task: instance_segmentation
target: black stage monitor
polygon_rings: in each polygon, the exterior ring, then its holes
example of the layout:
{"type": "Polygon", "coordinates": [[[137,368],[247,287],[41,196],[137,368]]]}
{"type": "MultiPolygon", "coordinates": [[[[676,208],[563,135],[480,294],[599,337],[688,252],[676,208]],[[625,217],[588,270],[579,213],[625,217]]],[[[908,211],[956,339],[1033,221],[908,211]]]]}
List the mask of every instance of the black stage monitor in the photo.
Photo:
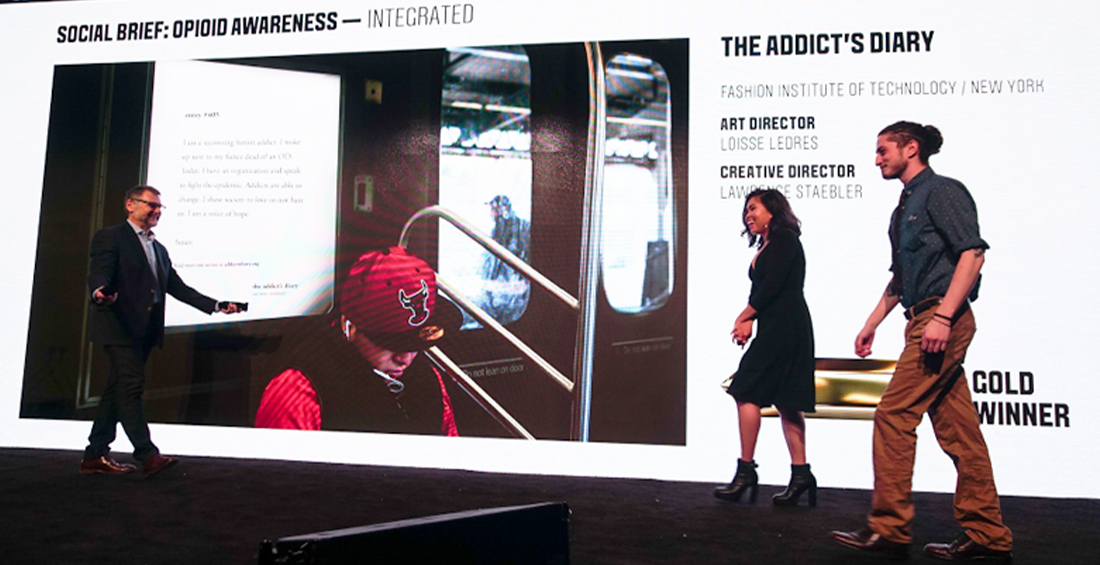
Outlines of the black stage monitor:
{"type": "Polygon", "coordinates": [[[474,510],[282,538],[275,541],[266,540],[260,544],[259,565],[306,564],[310,565],[357,564],[412,564],[416,563],[565,565],[569,563],[569,508],[563,501],[528,505],[474,510]]]}

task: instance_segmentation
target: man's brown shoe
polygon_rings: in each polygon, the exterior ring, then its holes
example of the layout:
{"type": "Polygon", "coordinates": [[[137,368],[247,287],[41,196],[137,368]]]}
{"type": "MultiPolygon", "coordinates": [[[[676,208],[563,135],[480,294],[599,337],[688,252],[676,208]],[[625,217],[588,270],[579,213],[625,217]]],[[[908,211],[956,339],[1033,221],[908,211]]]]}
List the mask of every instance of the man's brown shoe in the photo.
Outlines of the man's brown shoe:
{"type": "Polygon", "coordinates": [[[131,473],[136,470],[136,466],[129,464],[121,464],[106,455],[95,459],[88,459],[82,460],[79,471],[80,474],[109,474],[114,475],[131,473]]]}
{"type": "Polygon", "coordinates": [[[831,532],[831,537],[837,542],[843,546],[863,551],[887,555],[896,559],[907,559],[910,545],[906,543],[895,542],[887,539],[865,527],[859,530],[851,532],[835,531],[831,532]]]}
{"type": "Polygon", "coordinates": [[[994,550],[977,543],[964,532],[949,544],[928,544],[924,546],[924,551],[931,556],[942,560],[961,561],[978,561],[984,563],[1012,563],[1012,552],[1008,550],[994,550]]]}
{"type": "Polygon", "coordinates": [[[151,456],[143,461],[143,477],[147,478],[177,463],[177,459],[173,457],[158,454],[151,456]]]}

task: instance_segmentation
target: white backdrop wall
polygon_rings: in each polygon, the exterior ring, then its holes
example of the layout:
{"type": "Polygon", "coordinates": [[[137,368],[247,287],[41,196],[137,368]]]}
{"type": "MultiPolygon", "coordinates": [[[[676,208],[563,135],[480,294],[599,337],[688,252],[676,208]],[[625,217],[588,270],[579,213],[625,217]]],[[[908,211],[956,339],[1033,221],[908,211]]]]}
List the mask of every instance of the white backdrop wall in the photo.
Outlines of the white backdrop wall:
{"type": "MultiPolygon", "coordinates": [[[[932,0],[914,9],[849,2],[562,1],[550,2],[475,0],[459,5],[459,23],[368,26],[371,11],[410,7],[376,2],[190,2],[83,1],[0,6],[0,170],[6,243],[0,250],[0,291],[10,305],[0,344],[0,446],[82,449],[89,423],[19,418],[54,65],[422,49],[453,46],[669,38],[688,38],[690,76],[687,441],[685,446],[593,444],[153,425],[158,444],[170,453],[555,474],[713,481],[728,480],[738,453],[734,404],[717,386],[735,368],[742,351],[730,343],[729,331],[748,294],[747,266],[752,254],[739,234],[743,190],[756,184],[784,188],[802,222],[808,260],[807,297],[815,323],[818,357],[850,358],[853,339],[888,280],[889,254],[886,225],[901,185],[882,180],[873,164],[876,132],[899,118],[934,124],[944,132],[944,151],[931,161],[937,172],[963,180],[977,200],[983,236],[990,244],[980,299],[974,306],[980,329],[967,358],[967,374],[979,403],[1036,403],[1065,416],[1037,426],[986,424],[984,429],[1002,494],[1100,498],[1089,469],[1100,460],[1100,448],[1095,440],[1100,384],[1088,368],[1096,334],[1099,234],[1092,224],[1091,151],[1100,123],[1098,49],[1093,30],[1100,8],[1066,1],[1014,5],[932,0]],[[174,21],[336,11],[340,21],[329,30],[305,33],[173,38],[174,21]],[[847,178],[730,178],[726,166],[852,165],[855,175],[847,178]],[[1034,389],[1028,396],[979,391],[994,370],[1018,390],[1022,373],[1030,373],[1034,389]],[[814,127],[790,130],[750,129],[753,117],[813,117],[814,127]],[[117,25],[128,22],[165,22],[157,39],[119,40],[117,25]],[[113,41],[61,41],[66,26],[105,24],[113,41]],[[768,40],[802,36],[810,38],[815,53],[768,53],[768,40]],[[890,48],[876,51],[875,38],[887,37],[890,48]]],[[[808,456],[823,486],[865,488],[871,485],[870,420],[813,419],[808,422],[808,456]]],[[[917,490],[951,491],[955,472],[924,423],[915,479],[917,490]]],[[[788,459],[776,419],[766,419],[757,456],[764,482],[785,483],[788,459]]],[[[878,332],[875,357],[889,359],[901,350],[901,313],[896,311],[878,332]]]]}

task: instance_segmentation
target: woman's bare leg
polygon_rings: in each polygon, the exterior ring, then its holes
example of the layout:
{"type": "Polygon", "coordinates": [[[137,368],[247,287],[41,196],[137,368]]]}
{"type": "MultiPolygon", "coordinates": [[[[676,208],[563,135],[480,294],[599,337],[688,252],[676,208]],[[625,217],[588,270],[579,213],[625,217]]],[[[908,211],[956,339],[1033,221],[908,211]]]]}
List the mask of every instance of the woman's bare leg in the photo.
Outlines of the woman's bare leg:
{"type": "Polygon", "coordinates": [[[784,435],[790,453],[792,465],[803,465],[806,463],[805,440],[805,419],[802,411],[792,410],[783,410],[779,410],[784,435]]]}
{"type": "Polygon", "coordinates": [[[741,446],[741,459],[745,461],[753,461],[755,449],[761,423],[761,411],[759,406],[748,402],[738,402],[739,427],[741,446]]]}

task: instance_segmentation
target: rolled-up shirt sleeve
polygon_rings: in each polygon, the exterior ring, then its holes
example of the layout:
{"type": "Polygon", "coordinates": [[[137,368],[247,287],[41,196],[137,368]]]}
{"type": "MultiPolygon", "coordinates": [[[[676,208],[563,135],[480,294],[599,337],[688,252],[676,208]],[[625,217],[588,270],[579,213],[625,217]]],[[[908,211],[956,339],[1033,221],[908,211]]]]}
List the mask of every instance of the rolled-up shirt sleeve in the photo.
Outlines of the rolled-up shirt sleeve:
{"type": "Polygon", "coordinates": [[[970,249],[989,249],[988,243],[981,238],[975,203],[966,188],[960,184],[949,182],[937,186],[927,205],[928,214],[936,228],[942,236],[947,247],[955,257],[970,249]]]}

